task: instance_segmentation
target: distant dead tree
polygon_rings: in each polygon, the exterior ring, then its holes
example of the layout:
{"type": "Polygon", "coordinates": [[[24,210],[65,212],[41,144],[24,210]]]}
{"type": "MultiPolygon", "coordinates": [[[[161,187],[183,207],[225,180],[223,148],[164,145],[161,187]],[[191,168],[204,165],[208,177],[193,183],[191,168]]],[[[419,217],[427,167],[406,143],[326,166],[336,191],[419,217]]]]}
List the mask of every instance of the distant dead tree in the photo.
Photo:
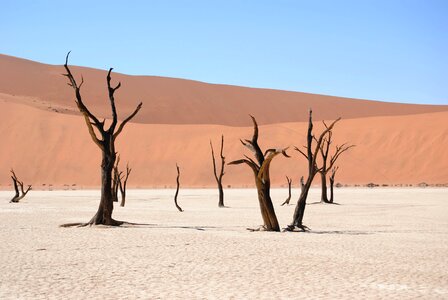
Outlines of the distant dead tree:
{"type": "Polygon", "coordinates": [[[10,203],[17,203],[26,196],[27,193],[31,190],[32,186],[30,185],[28,185],[28,187],[25,191],[24,188],[24,183],[18,179],[13,169],[11,169],[11,177],[13,181],[15,191],[15,195],[10,201],[10,203]],[[20,186],[20,191],[19,189],[20,186]]]}
{"type": "Polygon", "coordinates": [[[286,204],[289,205],[289,204],[291,197],[291,189],[292,179],[290,179],[287,175],[286,177],[288,185],[288,198],[280,205],[282,206],[286,204]]]}
{"type": "MultiPolygon", "coordinates": [[[[336,146],[335,152],[332,155],[329,161],[328,160],[329,150],[332,143],[332,131],[329,131],[327,135],[324,139],[320,147],[320,152],[322,160],[322,166],[319,172],[321,176],[321,185],[322,189],[321,198],[321,202],[328,203],[334,203],[328,199],[327,192],[327,174],[333,167],[335,163],[341,154],[355,146],[353,145],[348,145],[345,143],[339,146],[336,146]]],[[[328,128],[325,122],[323,122],[324,126],[328,128]]]]}
{"type": "Polygon", "coordinates": [[[311,109],[309,112],[309,124],[307,134],[307,144],[305,147],[306,153],[300,149],[296,147],[295,149],[300,153],[307,159],[308,163],[308,176],[306,181],[303,187],[299,198],[296,205],[293,217],[292,223],[285,228],[285,231],[294,231],[299,230],[301,231],[308,230],[308,227],[302,224],[308,193],[315,175],[322,169],[317,166],[317,157],[319,153],[323,140],[332,129],[336,123],[341,119],[339,118],[331,123],[320,135],[318,139],[315,138],[313,134],[312,111],[311,109]],[[313,149],[313,141],[317,142],[316,143],[313,149]]]}
{"type": "Polygon", "coordinates": [[[222,182],[222,178],[225,174],[224,170],[225,162],[225,158],[223,155],[224,136],[222,135],[221,139],[220,158],[221,163],[220,168],[219,175],[217,169],[212,141],[210,141],[211,152],[212,158],[214,175],[218,186],[219,195],[219,199],[218,206],[221,207],[225,207],[224,202],[224,194],[222,182]]]}
{"type": "Polygon", "coordinates": [[[337,170],[338,172],[339,167],[333,167],[331,171],[331,174],[329,178],[330,182],[330,196],[329,203],[334,203],[334,180],[337,170]]]}
{"type": "Polygon", "coordinates": [[[175,194],[174,198],[174,202],[177,209],[181,212],[183,211],[181,207],[178,204],[177,199],[179,191],[180,183],[180,169],[176,162],[177,176],[176,181],[177,185],[175,194]]]}
{"type": "Polygon", "coordinates": [[[129,164],[126,165],[126,175],[123,175],[123,172],[119,170],[120,155],[117,155],[116,162],[113,169],[112,195],[113,195],[114,202],[118,202],[118,192],[120,189],[121,197],[121,201],[120,206],[123,207],[125,206],[126,190],[127,181],[132,169],[129,168],[129,164]]]}
{"type": "Polygon", "coordinates": [[[285,157],[289,157],[286,153],[286,149],[269,149],[264,152],[264,155],[258,144],[258,125],[255,118],[251,116],[254,126],[254,131],[252,140],[240,140],[242,144],[254,153],[256,161],[245,155],[245,159],[236,160],[229,163],[229,165],[246,164],[251,168],[253,172],[258,193],[258,197],[261,213],[263,219],[264,225],[256,230],[275,231],[280,231],[280,229],[270,195],[270,179],[269,170],[270,164],[274,157],[282,153],[285,157]]]}
{"type": "Polygon", "coordinates": [[[126,169],[126,175],[122,177],[120,174],[119,182],[119,186],[121,194],[121,202],[120,206],[123,207],[125,206],[126,196],[126,188],[128,179],[130,174],[132,170],[133,169],[129,168],[129,164],[127,162],[126,169]]]}
{"type": "Polygon", "coordinates": [[[122,172],[120,172],[118,166],[120,161],[120,157],[118,154],[113,169],[112,189],[112,192],[113,202],[118,202],[118,192],[122,174],[122,172]]]}
{"type": "MultiPolygon", "coordinates": [[[[286,177],[288,181],[289,189],[289,194],[288,198],[280,205],[282,206],[286,204],[289,205],[289,204],[291,197],[291,187],[292,179],[290,179],[287,177],[286,177]]],[[[304,180],[303,175],[300,179],[301,188],[301,192],[303,190],[304,186],[304,180]]]]}
{"type": "Polygon", "coordinates": [[[112,120],[109,128],[105,129],[105,120],[101,121],[87,108],[82,99],[80,90],[84,82],[82,77],[79,86],[68,66],[69,51],[66,57],[64,67],[67,73],[63,75],[69,79],[68,85],[72,87],[75,93],[77,107],[82,114],[91,137],[93,141],[100,149],[102,154],[101,173],[101,200],[97,212],[88,223],[74,223],[61,225],[65,227],[72,226],[83,226],[95,224],[100,224],[114,226],[120,226],[125,222],[114,220],[112,217],[113,207],[112,174],[116,159],[115,142],[125,126],[139,111],[143,105],[140,102],[134,111],[118,125],[118,117],[116,109],[114,94],[121,86],[119,82],[114,88],[111,84],[111,73],[113,69],[110,68],[106,77],[108,94],[112,113],[112,120]]]}

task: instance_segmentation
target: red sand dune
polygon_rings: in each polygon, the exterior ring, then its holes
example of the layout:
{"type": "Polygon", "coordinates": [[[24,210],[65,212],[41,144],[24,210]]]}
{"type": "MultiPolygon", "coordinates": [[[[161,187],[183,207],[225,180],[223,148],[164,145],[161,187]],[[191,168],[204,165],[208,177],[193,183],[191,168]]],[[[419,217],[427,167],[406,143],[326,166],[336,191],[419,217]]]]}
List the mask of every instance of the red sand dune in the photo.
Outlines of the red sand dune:
{"type": "MultiPolygon", "coordinates": [[[[446,144],[448,146],[448,112],[426,114],[344,120],[337,125],[335,132],[336,143],[348,141],[358,146],[340,159],[341,170],[337,177],[338,182],[364,184],[370,182],[393,184],[400,183],[448,183],[448,169],[446,144]]],[[[1,185],[9,185],[8,168],[13,166],[23,179],[39,188],[42,184],[90,186],[99,185],[100,152],[91,140],[82,118],[39,110],[25,105],[0,101],[1,134],[4,147],[0,147],[1,185]]],[[[130,181],[131,187],[162,187],[175,185],[175,162],[180,163],[182,185],[191,187],[214,186],[209,146],[209,139],[213,139],[217,147],[221,133],[225,134],[225,153],[228,161],[239,158],[246,152],[238,139],[251,137],[252,128],[215,125],[184,125],[130,124],[119,138],[117,148],[124,162],[129,161],[133,169],[130,181]]],[[[283,123],[260,126],[260,144],[264,147],[283,147],[305,143],[306,123],[283,123]]],[[[284,174],[291,176],[297,185],[298,178],[306,172],[304,159],[291,149],[292,158],[278,158],[272,164],[272,178],[274,186],[285,184],[284,174]]],[[[253,186],[253,181],[250,170],[245,166],[227,166],[227,173],[224,178],[225,184],[235,186],[253,186]]]]}
{"type": "MultiPolygon", "coordinates": [[[[353,99],[285,91],[212,84],[188,80],[148,76],[132,76],[114,73],[113,80],[122,82],[122,87],[117,93],[117,106],[122,116],[129,114],[139,101],[143,101],[143,108],[136,118],[134,122],[152,124],[216,124],[234,126],[250,126],[250,120],[246,115],[251,114],[257,116],[259,124],[268,124],[307,121],[306,111],[312,106],[316,120],[342,118],[346,119],[376,116],[416,114],[448,110],[448,106],[412,105],[353,99]]],[[[19,96],[26,96],[27,100],[15,99],[48,110],[68,111],[76,112],[73,92],[67,85],[67,79],[60,75],[65,72],[62,66],[48,65],[4,55],[0,55],[0,93],[19,96]]],[[[85,101],[93,111],[105,117],[110,117],[105,81],[106,71],[80,67],[72,67],[75,76],[80,79],[82,74],[85,80],[82,91],[85,101]]],[[[65,58],[62,54],[61,64],[65,58]]]]}
{"type": "MultiPolygon", "coordinates": [[[[186,187],[204,187],[215,186],[212,174],[209,140],[213,140],[217,148],[221,134],[225,134],[225,154],[228,161],[239,158],[247,152],[239,142],[239,138],[250,138],[252,127],[237,127],[250,124],[248,113],[254,114],[261,123],[267,124],[260,127],[260,144],[265,148],[301,145],[305,143],[307,108],[312,106],[317,118],[333,119],[340,115],[345,117],[336,127],[334,136],[337,143],[348,142],[358,145],[340,159],[341,169],[335,181],[350,184],[364,184],[370,182],[391,184],[408,183],[448,183],[448,106],[433,106],[394,104],[289,92],[208,84],[185,80],[143,76],[129,76],[116,74],[115,79],[122,81],[123,87],[117,95],[120,115],[123,116],[133,110],[139,98],[145,103],[137,123],[130,124],[119,138],[117,148],[122,157],[123,164],[128,160],[133,170],[129,182],[130,187],[174,187],[176,174],[175,163],[181,165],[181,184],[186,187]]],[[[0,184],[4,187],[10,185],[9,168],[13,167],[24,181],[40,188],[45,184],[91,187],[99,185],[100,152],[91,140],[82,118],[74,114],[73,91],[66,85],[61,66],[51,66],[11,57],[0,55],[0,109],[2,145],[0,149],[0,184]]],[[[83,74],[86,82],[83,96],[95,111],[109,115],[109,110],[105,96],[105,71],[74,67],[76,74],[83,74]]],[[[306,174],[306,164],[302,157],[291,149],[292,158],[278,158],[273,162],[271,177],[275,186],[286,184],[285,175],[292,177],[296,186],[300,176],[306,174]]],[[[224,184],[234,186],[254,186],[250,170],[245,166],[227,166],[224,184]]],[[[320,122],[316,122],[316,129],[320,128],[320,122]]]]}

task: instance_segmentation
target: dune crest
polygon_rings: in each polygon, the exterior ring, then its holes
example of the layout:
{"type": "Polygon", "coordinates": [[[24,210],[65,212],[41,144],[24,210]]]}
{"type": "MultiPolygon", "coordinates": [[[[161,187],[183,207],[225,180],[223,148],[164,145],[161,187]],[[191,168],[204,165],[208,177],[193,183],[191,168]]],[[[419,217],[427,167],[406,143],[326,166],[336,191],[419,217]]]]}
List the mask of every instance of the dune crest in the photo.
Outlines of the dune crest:
{"type": "MultiPolygon", "coordinates": [[[[215,124],[231,126],[251,126],[248,114],[256,115],[259,124],[269,124],[306,121],[307,117],[306,111],[312,106],[315,120],[342,118],[347,119],[377,116],[404,115],[448,111],[448,105],[416,105],[363,100],[287,91],[243,87],[218,84],[211,84],[190,80],[149,76],[133,76],[115,73],[112,80],[122,82],[122,87],[117,94],[117,107],[122,116],[130,114],[138,103],[142,100],[144,109],[136,117],[135,122],[149,124],[215,124]]],[[[19,96],[16,100],[46,110],[56,110],[63,113],[78,114],[71,89],[67,88],[66,79],[61,75],[64,71],[62,66],[49,65],[0,54],[0,93],[19,96]]],[[[107,91],[105,83],[106,71],[89,68],[72,66],[76,78],[84,77],[85,83],[82,90],[83,98],[93,111],[102,117],[109,118],[107,91]]],[[[60,55],[63,64],[64,55],[60,55]]]]}

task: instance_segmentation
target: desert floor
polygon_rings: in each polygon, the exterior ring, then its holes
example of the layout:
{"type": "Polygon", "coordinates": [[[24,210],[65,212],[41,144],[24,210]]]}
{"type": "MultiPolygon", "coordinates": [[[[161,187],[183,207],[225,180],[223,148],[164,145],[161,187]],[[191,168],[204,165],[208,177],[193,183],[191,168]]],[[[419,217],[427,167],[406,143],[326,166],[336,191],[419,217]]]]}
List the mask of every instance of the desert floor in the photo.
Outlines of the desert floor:
{"type": "MultiPolygon", "coordinates": [[[[350,189],[336,189],[336,200],[340,205],[311,204],[307,206],[304,223],[313,230],[308,233],[284,233],[250,232],[245,228],[258,226],[261,222],[255,190],[226,190],[226,203],[230,208],[218,209],[216,190],[180,190],[179,203],[186,210],[180,214],[173,205],[173,190],[129,190],[126,208],[116,207],[114,213],[116,219],[149,224],[114,228],[101,227],[61,228],[57,225],[69,222],[88,221],[98,206],[98,191],[33,191],[19,204],[7,203],[13,192],[0,191],[0,299],[120,299],[124,298],[165,299],[181,298],[250,299],[334,299],[338,298],[363,299],[412,299],[416,298],[437,299],[448,299],[448,189],[350,189]]],[[[284,188],[271,191],[279,222],[284,226],[291,221],[294,205],[280,207],[288,192],[284,188]]],[[[319,190],[311,190],[309,203],[319,200],[319,190]]],[[[293,198],[297,197],[298,191],[294,189],[293,198]]]]}

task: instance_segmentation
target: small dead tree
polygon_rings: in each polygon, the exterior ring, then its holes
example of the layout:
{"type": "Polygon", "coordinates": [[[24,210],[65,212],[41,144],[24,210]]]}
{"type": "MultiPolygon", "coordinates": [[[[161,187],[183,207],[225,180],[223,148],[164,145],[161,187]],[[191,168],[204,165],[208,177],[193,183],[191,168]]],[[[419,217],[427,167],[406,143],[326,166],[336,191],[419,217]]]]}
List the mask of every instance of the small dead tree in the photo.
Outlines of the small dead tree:
{"type": "Polygon", "coordinates": [[[25,191],[24,188],[24,183],[18,179],[13,169],[11,169],[11,177],[13,181],[15,191],[15,195],[10,201],[10,203],[17,203],[26,196],[27,193],[31,190],[32,186],[30,185],[28,185],[28,187],[25,191]],[[20,186],[20,191],[19,189],[20,186]]]}
{"type": "Polygon", "coordinates": [[[176,181],[177,185],[175,194],[174,198],[174,202],[176,207],[179,211],[179,212],[183,212],[183,210],[178,204],[177,199],[179,191],[180,183],[180,169],[176,162],[177,176],[176,181]]]}
{"type": "Polygon", "coordinates": [[[287,148],[283,149],[269,149],[264,152],[264,155],[258,144],[258,125],[255,118],[251,116],[254,126],[254,131],[252,140],[241,140],[242,144],[254,153],[256,161],[245,155],[245,159],[236,160],[229,163],[229,165],[246,164],[251,168],[254,174],[256,187],[257,187],[259,204],[264,224],[256,230],[273,231],[280,231],[280,229],[270,195],[270,181],[269,168],[273,158],[279,154],[283,154],[285,157],[289,157],[286,152],[287,148]]]}
{"type": "Polygon", "coordinates": [[[286,177],[288,185],[288,198],[280,205],[282,206],[286,204],[289,205],[289,204],[291,197],[291,191],[292,179],[290,179],[287,175],[286,177]]]}
{"type": "MultiPolygon", "coordinates": [[[[345,142],[343,145],[337,146],[334,153],[331,157],[329,161],[328,160],[329,150],[332,143],[332,131],[329,131],[327,137],[324,138],[320,148],[320,152],[322,160],[322,166],[319,172],[321,176],[321,185],[322,189],[321,198],[321,202],[326,203],[333,203],[328,199],[327,192],[327,174],[333,167],[335,163],[341,154],[355,146],[353,145],[347,145],[345,142]]],[[[323,122],[324,126],[328,128],[325,122],[323,122]]]]}
{"type": "Polygon", "coordinates": [[[129,168],[129,164],[127,164],[126,167],[126,175],[123,177],[120,176],[119,181],[119,186],[121,194],[121,202],[120,206],[123,207],[125,206],[126,196],[126,188],[128,179],[130,174],[132,170],[133,169],[129,168]]]}
{"type": "Polygon", "coordinates": [[[116,162],[113,169],[112,194],[113,200],[113,202],[118,202],[118,191],[121,180],[122,174],[122,172],[120,172],[118,166],[120,161],[120,157],[118,154],[117,156],[116,162]]]}
{"type": "Polygon", "coordinates": [[[309,112],[309,124],[307,134],[307,145],[303,147],[305,147],[306,153],[300,149],[296,147],[295,149],[307,159],[308,163],[308,176],[306,181],[303,187],[295,208],[293,219],[292,223],[285,228],[285,231],[294,231],[298,230],[303,231],[308,230],[308,227],[302,224],[305,209],[306,205],[307,196],[313,180],[315,176],[321,169],[317,165],[317,157],[321,147],[323,140],[326,136],[332,129],[336,123],[341,119],[339,118],[332,122],[320,135],[318,139],[315,138],[313,134],[312,111],[311,109],[309,112]],[[317,142],[316,143],[313,149],[313,141],[317,142]]]}
{"type": "Polygon", "coordinates": [[[101,197],[99,206],[96,213],[88,223],[73,223],[62,225],[63,227],[74,226],[83,226],[95,224],[96,225],[100,224],[114,226],[120,226],[125,222],[114,220],[112,217],[113,208],[112,181],[112,174],[116,159],[115,142],[127,123],[138,113],[142,106],[141,101],[133,112],[118,125],[118,116],[115,103],[115,93],[121,86],[120,81],[114,88],[111,84],[111,73],[113,69],[110,68],[106,77],[107,87],[112,116],[111,125],[105,129],[105,120],[101,121],[90,111],[84,103],[80,93],[84,81],[81,77],[81,84],[77,83],[68,66],[69,51],[66,57],[64,67],[67,73],[65,75],[69,81],[68,85],[72,87],[75,93],[75,101],[79,110],[83,116],[90,135],[93,141],[100,149],[102,154],[101,173],[101,197]]]}
{"type": "Polygon", "coordinates": [[[221,207],[225,207],[224,202],[224,193],[223,189],[222,178],[225,174],[224,170],[225,162],[225,158],[223,155],[224,136],[222,135],[221,139],[220,158],[221,164],[219,174],[217,169],[212,141],[210,141],[211,152],[213,165],[213,169],[216,182],[217,182],[219,194],[219,199],[218,206],[221,207]]]}
{"type": "Polygon", "coordinates": [[[340,167],[333,167],[331,171],[331,174],[329,178],[330,182],[330,196],[329,203],[334,203],[334,180],[336,173],[339,168],[340,167]]]}

